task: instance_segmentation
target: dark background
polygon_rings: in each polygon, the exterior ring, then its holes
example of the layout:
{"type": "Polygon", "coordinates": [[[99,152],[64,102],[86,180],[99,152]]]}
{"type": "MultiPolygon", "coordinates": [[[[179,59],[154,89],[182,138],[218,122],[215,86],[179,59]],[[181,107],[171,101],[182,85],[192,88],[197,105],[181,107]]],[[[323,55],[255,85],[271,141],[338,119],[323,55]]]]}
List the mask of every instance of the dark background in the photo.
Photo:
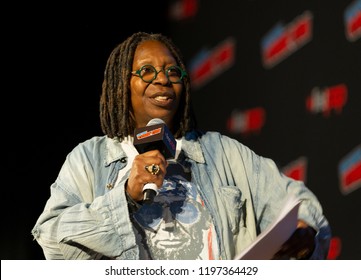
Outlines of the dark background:
{"type": "Polygon", "coordinates": [[[337,165],[342,158],[361,143],[361,38],[352,43],[345,38],[343,16],[345,8],[355,1],[350,0],[286,1],[249,0],[245,1],[187,1],[153,1],[155,3],[129,2],[115,6],[103,4],[86,5],[75,8],[70,6],[38,7],[33,4],[9,7],[7,11],[9,18],[3,25],[3,91],[4,95],[3,110],[5,162],[2,202],[3,216],[1,246],[1,259],[44,259],[41,248],[32,238],[31,231],[49,196],[49,187],[55,179],[67,154],[79,143],[95,135],[100,135],[99,110],[102,76],[107,57],[115,46],[135,31],[161,32],[172,37],[190,65],[202,48],[212,49],[228,37],[236,39],[236,58],[233,66],[218,75],[201,87],[194,90],[193,97],[199,123],[203,129],[216,130],[235,138],[252,148],[257,153],[274,159],[282,167],[300,156],[307,158],[307,185],[318,195],[333,231],[333,236],[341,241],[340,251],[334,257],[338,259],[361,259],[360,222],[359,222],[361,195],[359,188],[346,195],[340,192],[337,165]],[[270,69],[262,67],[260,53],[260,40],[280,20],[286,25],[306,10],[313,12],[313,36],[310,42],[270,69]],[[328,118],[321,114],[311,114],[305,110],[304,103],[312,88],[333,86],[344,83],[348,88],[348,100],[341,113],[330,112],[328,118]],[[261,130],[253,134],[231,133],[225,125],[233,109],[243,110],[261,105],[266,111],[266,121],[261,130]],[[177,4],[182,18],[169,17],[169,10],[177,4]]]}

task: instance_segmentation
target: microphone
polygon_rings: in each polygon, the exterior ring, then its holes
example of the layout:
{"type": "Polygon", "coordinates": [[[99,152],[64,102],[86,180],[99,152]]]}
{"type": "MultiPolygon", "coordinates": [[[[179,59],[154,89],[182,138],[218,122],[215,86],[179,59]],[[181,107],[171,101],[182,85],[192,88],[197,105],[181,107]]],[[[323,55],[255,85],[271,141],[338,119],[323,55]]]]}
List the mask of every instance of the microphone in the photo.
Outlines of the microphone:
{"type": "MultiPolygon", "coordinates": [[[[163,120],[158,118],[154,118],[148,122],[147,127],[137,128],[134,131],[134,139],[133,144],[139,153],[140,154],[152,150],[159,150],[166,159],[172,159],[175,157],[176,149],[176,140],[163,120]]],[[[143,201],[147,204],[151,204],[158,193],[158,189],[155,183],[146,183],[143,188],[143,194],[144,196],[143,201]]]]}

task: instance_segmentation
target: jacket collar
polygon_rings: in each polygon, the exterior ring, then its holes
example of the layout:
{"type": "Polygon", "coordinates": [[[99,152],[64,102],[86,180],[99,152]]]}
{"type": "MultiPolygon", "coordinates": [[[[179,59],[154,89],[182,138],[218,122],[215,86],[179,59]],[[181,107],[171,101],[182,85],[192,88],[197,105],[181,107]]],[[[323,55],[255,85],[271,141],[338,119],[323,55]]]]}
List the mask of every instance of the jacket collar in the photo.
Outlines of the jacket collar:
{"type": "Polygon", "coordinates": [[[104,162],[105,166],[107,166],[111,164],[113,162],[121,159],[127,157],[127,156],[121,145],[121,142],[118,137],[112,138],[105,136],[106,138],[106,146],[105,151],[104,162]]]}
{"type": "MultiPolygon", "coordinates": [[[[199,139],[199,135],[195,132],[189,132],[186,136],[182,138],[182,150],[187,158],[189,158],[199,163],[205,163],[205,161],[203,153],[199,139]]],[[[113,162],[121,159],[127,157],[127,156],[121,145],[121,141],[117,137],[113,138],[106,137],[106,148],[104,162],[105,166],[107,166],[113,162]]],[[[132,144],[132,139],[129,135],[129,137],[122,141],[128,141],[132,144]]]]}
{"type": "Polygon", "coordinates": [[[199,140],[187,140],[186,137],[182,139],[182,151],[184,151],[186,157],[187,157],[199,163],[205,163],[205,161],[203,153],[199,140]]]}

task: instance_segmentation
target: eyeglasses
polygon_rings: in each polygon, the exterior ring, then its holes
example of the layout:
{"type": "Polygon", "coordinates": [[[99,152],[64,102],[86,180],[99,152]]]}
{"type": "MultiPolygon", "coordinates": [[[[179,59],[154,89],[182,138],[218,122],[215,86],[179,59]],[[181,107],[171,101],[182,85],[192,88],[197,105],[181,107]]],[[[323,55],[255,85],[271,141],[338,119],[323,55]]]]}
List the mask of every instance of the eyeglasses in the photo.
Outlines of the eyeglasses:
{"type": "Polygon", "coordinates": [[[151,83],[154,79],[156,79],[157,75],[162,71],[164,72],[168,80],[172,83],[180,83],[185,76],[187,76],[187,74],[181,67],[177,66],[172,66],[165,68],[163,67],[161,70],[157,71],[154,66],[150,65],[143,65],[139,70],[133,71],[132,72],[133,75],[136,75],[140,77],[143,81],[147,83],[151,83]]]}
{"type": "Polygon", "coordinates": [[[197,202],[188,200],[190,201],[175,201],[170,203],[165,201],[161,202],[155,202],[151,205],[143,205],[134,215],[135,219],[144,227],[156,229],[159,225],[163,221],[167,223],[172,220],[175,221],[175,220],[184,225],[192,225],[198,220],[201,215],[200,210],[197,205],[197,202]]]}

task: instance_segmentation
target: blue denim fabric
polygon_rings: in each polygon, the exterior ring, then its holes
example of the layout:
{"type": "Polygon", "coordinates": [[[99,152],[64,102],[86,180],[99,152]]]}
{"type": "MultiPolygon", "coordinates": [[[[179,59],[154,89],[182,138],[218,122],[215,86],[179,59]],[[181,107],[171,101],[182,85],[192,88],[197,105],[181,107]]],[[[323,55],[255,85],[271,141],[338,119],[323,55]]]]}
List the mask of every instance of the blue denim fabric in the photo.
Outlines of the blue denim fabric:
{"type": "MultiPolygon", "coordinates": [[[[316,247],[311,259],[326,259],[331,233],[327,219],[323,215],[321,205],[313,193],[300,181],[296,181],[283,175],[272,160],[257,155],[247,147],[235,140],[215,132],[208,132],[202,135],[190,132],[182,141],[182,163],[191,166],[192,181],[199,187],[199,191],[212,216],[216,231],[220,255],[220,259],[232,259],[251,243],[257,235],[269,226],[276,218],[288,193],[292,193],[303,200],[299,210],[299,218],[305,221],[317,231],[316,240],[316,247]]],[[[56,180],[51,186],[51,194],[32,231],[34,237],[43,249],[46,259],[139,259],[139,253],[128,212],[124,188],[126,177],[117,182],[118,171],[127,165],[127,157],[118,140],[103,136],[92,138],[80,144],[69,153],[56,180]]]]}

